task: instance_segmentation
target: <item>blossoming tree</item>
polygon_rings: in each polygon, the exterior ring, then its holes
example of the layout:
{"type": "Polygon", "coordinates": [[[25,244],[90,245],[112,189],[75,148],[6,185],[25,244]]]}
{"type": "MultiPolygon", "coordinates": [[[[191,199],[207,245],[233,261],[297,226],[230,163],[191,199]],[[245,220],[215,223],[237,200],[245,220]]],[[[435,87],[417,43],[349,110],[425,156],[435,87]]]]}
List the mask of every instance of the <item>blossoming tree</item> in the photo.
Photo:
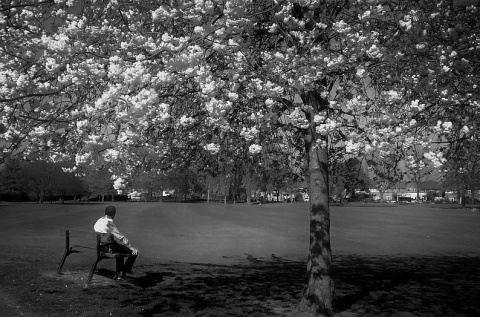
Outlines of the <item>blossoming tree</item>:
{"type": "Polygon", "coordinates": [[[464,0],[383,2],[374,0],[267,0],[181,1],[12,0],[2,2],[0,20],[1,55],[0,60],[0,130],[4,157],[21,150],[24,156],[75,161],[79,167],[103,165],[114,174],[116,188],[121,189],[138,167],[167,168],[181,165],[187,159],[208,159],[209,155],[234,156],[246,151],[253,157],[271,149],[288,153],[294,145],[307,161],[310,186],[310,240],[306,287],[297,310],[314,315],[333,315],[333,290],[328,193],[328,150],[332,145],[353,156],[372,155],[388,157],[401,146],[406,152],[413,144],[425,147],[425,160],[437,166],[443,162],[442,148],[431,142],[453,143],[470,137],[478,131],[479,22],[476,18],[478,1],[464,0]]]}

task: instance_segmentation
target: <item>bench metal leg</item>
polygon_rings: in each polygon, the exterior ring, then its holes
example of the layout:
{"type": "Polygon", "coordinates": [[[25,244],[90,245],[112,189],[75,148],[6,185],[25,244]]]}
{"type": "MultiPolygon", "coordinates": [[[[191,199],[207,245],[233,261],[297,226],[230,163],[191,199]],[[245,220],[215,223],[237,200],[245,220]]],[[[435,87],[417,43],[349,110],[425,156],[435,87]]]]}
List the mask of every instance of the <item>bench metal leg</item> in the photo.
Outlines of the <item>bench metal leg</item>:
{"type": "Polygon", "coordinates": [[[61,271],[64,265],[66,259],[68,255],[69,255],[73,252],[70,252],[70,250],[65,250],[65,251],[61,260],[57,273],[60,274],[61,274],[61,271]]]}
{"type": "Polygon", "coordinates": [[[93,265],[88,277],[87,282],[86,284],[88,285],[90,284],[95,270],[97,265],[102,259],[101,257],[97,257],[93,265]]]}

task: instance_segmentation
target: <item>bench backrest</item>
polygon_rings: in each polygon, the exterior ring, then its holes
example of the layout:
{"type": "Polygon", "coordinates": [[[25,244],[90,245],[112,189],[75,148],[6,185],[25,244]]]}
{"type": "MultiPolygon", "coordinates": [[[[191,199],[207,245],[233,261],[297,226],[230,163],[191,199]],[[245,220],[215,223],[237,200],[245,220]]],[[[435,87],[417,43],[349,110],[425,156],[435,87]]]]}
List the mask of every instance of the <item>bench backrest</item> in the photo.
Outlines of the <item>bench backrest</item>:
{"type": "Polygon", "coordinates": [[[69,229],[65,229],[65,237],[66,249],[81,249],[85,251],[95,252],[99,253],[101,249],[101,236],[103,235],[97,233],[93,231],[89,231],[69,229]]]}
{"type": "Polygon", "coordinates": [[[65,229],[66,249],[72,252],[93,252],[97,254],[97,257],[106,257],[110,258],[129,257],[130,254],[119,253],[115,253],[105,249],[104,246],[108,244],[107,242],[103,242],[102,239],[103,234],[90,231],[67,229],[65,229]]]}

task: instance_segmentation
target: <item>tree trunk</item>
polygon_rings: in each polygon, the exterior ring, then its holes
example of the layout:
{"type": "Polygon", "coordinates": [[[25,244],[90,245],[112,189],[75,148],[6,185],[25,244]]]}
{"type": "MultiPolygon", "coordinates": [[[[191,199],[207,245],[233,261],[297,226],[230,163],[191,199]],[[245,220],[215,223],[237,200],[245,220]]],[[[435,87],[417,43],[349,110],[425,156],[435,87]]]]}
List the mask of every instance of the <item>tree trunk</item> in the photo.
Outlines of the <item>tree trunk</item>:
{"type": "Polygon", "coordinates": [[[43,204],[44,200],[44,195],[42,191],[40,191],[39,195],[38,204],[43,204]]]}
{"type": "Polygon", "coordinates": [[[246,197],[246,201],[247,205],[251,205],[252,204],[251,199],[251,194],[252,188],[251,184],[252,180],[250,174],[250,170],[249,172],[248,168],[244,179],[245,183],[246,197]]]}
{"type": "Polygon", "coordinates": [[[308,164],[310,207],[310,238],[309,255],[307,263],[307,278],[302,298],[297,308],[297,312],[302,316],[333,316],[333,295],[334,291],[333,272],[333,265],[330,241],[329,183],[328,178],[328,142],[327,138],[317,134],[315,130],[314,113],[327,108],[328,101],[322,99],[319,93],[314,90],[302,95],[303,102],[312,106],[313,111],[305,114],[310,124],[310,129],[305,136],[305,147],[308,164]]]}
{"type": "Polygon", "coordinates": [[[331,252],[330,239],[330,217],[328,199],[329,195],[328,188],[328,157],[327,148],[321,148],[315,144],[307,144],[307,150],[309,171],[310,201],[310,240],[309,255],[307,265],[307,281],[302,298],[297,309],[300,312],[305,312],[317,316],[333,316],[333,308],[332,304],[333,300],[334,284],[332,277],[333,264],[331,252]]]}
{"type": "Polygon", "coordinates": [[[224,204],[227,204],[227,189],[226,178],[225,176],[224,189],[224,204]]]}

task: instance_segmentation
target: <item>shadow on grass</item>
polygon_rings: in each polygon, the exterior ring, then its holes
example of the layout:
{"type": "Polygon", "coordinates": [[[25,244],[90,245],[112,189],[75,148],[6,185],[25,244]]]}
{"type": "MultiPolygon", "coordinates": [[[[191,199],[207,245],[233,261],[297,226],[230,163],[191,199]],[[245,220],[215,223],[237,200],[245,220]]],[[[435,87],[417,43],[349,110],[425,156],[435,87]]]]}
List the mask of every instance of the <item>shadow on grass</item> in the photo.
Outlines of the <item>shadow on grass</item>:
{"type": "Polygon", "coordinates": [[[266,261],[249,256],[244,265],[222,265],[195,263],[176,263],[164,265],[165,272],[161,274],[148,271],[145,276],[137,278],[132,281],[133,285],[141,287],[147,292],[157,292],[156,300],[151,302],[152,306],[143,310],[139,315],[148,316],[154,316],[163,314],[185,316],[271,316],[278,315],[275,311],[293,309],[296,302],[301,295],[305,266],[304,262],[290,262],[282,261],[278,258],[272,261],[266,261]],[[157,286],[150,283],[152,276],[160,282],[157,286]]]}
{"type": "MultiPolygon", "coordinates": [[[[82,311],[82,316],[203,316],[290,316],[301,298],[305,280],[306,264],[302,261],[288,261],[273,255],[267,259],[248,256],[235,261],[236,265],[222,265],[198,263],[154,263],[135,267],[137,274],[118,282],[111,280],[114,274],[113,270],[99,269],[96,273],[97,277],[89,288],[83,288],[89,265],[78,263],[72,263],[69,274],[58,276],[54,274],[38,274],[51,268],[50,264],[35,260],[13,257],[0,261],[0,284],[5,292],[16,298],[18,303],[37,316],[70,316],[82,311]]],[[[387,317],[399,312],[408,312],[416,316],[480,316],[480,256],[382,257],[343,255],[334,257],[336,291],[334,301],[334,307],[338,317],[348,316],[387,317]]]]}
{"type": "MultiPolygon", "coordinates": [[[[272,260],[266,260],[250,258],[244,265],[215,265],[188,263],[167,264],[158,272],[148,272],[143,276],[133,279],[126,287],[140,288],[149,298],[130,298],[123,301],[120,305],[146,305],[138,315],[147,316],[166,315],[198,316],[279,316],[292,314],[302,294],[306,265],[302,262],[285,261],[273,255],[272,260]]],[[[454,256],[432,257],[370,257],[350,255],[351,256],[335,256],[335,275],[336,291],[334,303],[335,310],[339,316],[346,313],[362,316],[389,316],[397,312],[405,312],[429,316],[480,316],[480,303],[478,299],[480,292],[480,257],[454,256]]]]}
{"type": "Polygon", "coordinates": [[[480,303],[478,299],[480,292],[480,257],[456,256],[406,257],[375,257],[344,256],[336,258],[336,272],[335,276],[337,289],[335,304],[336,310],[340,312],[347,310],[365,315],[378,316],[382,313],[392,313],[396,311],[405,311],[422,315],[435,316],[480,316],[480,303]]]}

